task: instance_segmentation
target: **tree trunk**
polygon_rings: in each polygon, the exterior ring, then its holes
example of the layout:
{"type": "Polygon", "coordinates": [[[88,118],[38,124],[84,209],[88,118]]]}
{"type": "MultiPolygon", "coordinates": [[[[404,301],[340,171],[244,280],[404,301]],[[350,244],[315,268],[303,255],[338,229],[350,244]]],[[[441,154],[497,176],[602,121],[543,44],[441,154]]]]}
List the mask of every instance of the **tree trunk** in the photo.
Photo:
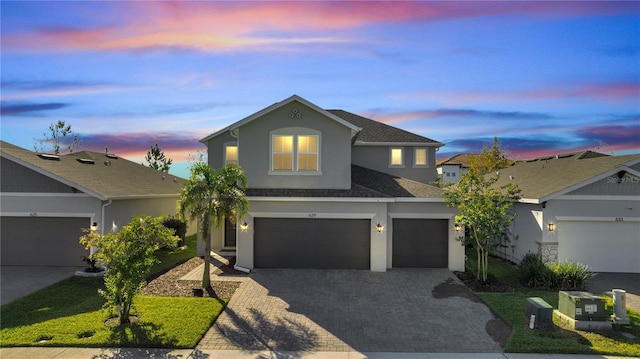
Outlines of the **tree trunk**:
{"type": "Polygon", "coordinates": [[[205,241],[204,267],[202,283],[202,288],[208,288],[211,286],[210,281],[210,255],[211,251],[210,232],[210,219],[208,213],[203,222],[203,240],[205,241]]]}

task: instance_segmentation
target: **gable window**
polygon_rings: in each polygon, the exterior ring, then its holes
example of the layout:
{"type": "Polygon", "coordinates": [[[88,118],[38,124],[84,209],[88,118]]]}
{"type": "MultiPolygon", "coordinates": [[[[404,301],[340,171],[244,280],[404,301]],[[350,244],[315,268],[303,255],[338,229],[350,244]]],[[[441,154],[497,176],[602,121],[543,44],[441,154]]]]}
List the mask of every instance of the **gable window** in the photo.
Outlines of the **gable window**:
{"type": "Polygon", "coordinates": [[[414,167],[426,167],[427,165],[427,149],[425,148],[415,148],[414,151],[414,167]]]}
{"type": "Polygon", "coordinates": [[[225,163],[226,165],[231,164],[238,164],[238,147],[235,145],[229,145],[225,146],[225,163]]]}
{"type": "Polygon", "coordinates": [[[297,132],[301,134],[286,134],[287,132],[291,133],[294,129],[282,129],[277,131],[286,133],[284,134],[272,134],[271,139],[271,167],[270,174],[320,174],[320,135],[316,134],[309,134],[317,131],[300,128],[296,128],[297,132]]]}
{"type": "Polygon", "coordinates": [[[403,159],[404,155],[404,153],[403,148],[390,148],[390,167],[403,167],[404,165],[403,159]]]}

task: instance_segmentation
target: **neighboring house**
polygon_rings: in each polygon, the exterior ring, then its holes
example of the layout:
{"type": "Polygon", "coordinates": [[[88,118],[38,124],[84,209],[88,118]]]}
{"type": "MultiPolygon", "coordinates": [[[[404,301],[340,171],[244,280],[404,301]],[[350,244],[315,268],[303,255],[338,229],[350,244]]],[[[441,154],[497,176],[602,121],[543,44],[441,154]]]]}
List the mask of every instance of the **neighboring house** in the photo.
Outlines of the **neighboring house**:
{"type": "Polygon", "coordinates": [[[621,156],[607,156],[594,152],[583,152],[538,159],[521,163],[501,170],[499,184],[516,183],[522,191],[523,198],[515,206],[516,218],[512,225],[511,242],[508,247],[500,251],[500,256],[517,263],[527,253],[540,253],[546,261],[576,261],[589,265],[594,272],[621,272],[640,273],[640,154],[621,156]]]}
{"type": "Polygon", "coordinates": [[[0,220],[1,264],[6,265],[83,266],[81,257],[89,254],[79,243],[79,238],[82,234],[81,229],[97,225],[97,231],[103,234],[129,223],[132,217],[141,214],[154,216],[174,214],[180,189],[184,183],[183,179],[140,165],[111,154],[83,151],[60,156],[37,153],[0,141],[0,220]]]}
{"type": "Polygon", "coordinates": [[[442,160],[438,160],[436,163],[438,176],[445,184],[450,183],[457,183],[461,176],[467,171],[470,166],[470,159],[475,156],[478,156],[478,154],[459,154],[451,157],[447,159],[442,160]]]}
{"type": "Polygon", "coordinates": [[[220,231],[213,230],[211,241],[214,248],[234,249],[236,255],[236,266],[243,268],[352,268],[382,271],[395,267],[439,267],[464,271],[464,249],[456,239],[454,224],[455,209],[445,206],[442,189],[427,184],[436,179],[435,151],[442,143],[341,110],[325,110],[298,96],[294,95],[245,118],[204,138],[201,142],[207,145],[209,164],[216,169],[228,163],[238,163],[246,172],[249,183],[248,195],[250,202],[249,215],[239,219],[237,229],[228,221],[220,231]]]}

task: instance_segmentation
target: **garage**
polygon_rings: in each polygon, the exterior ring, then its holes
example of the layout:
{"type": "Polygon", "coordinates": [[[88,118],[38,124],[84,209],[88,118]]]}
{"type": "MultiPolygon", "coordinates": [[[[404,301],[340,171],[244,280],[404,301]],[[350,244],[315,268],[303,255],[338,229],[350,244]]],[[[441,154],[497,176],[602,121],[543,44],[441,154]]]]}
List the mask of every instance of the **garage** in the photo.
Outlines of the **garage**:
{"type": "Polygon", "coordinates": [[[79,238],[82,234],[81,228],[87,228],[90,224],[90,218],[63,218],[41,217],[2,217],[0,227],[1,255],[2,265],[56,266],[84,266],[80,256],[85,256],[89,253],[79,243],[79,238]]]}
{"type": "Polygon", "coordinates": [[[440,268],[448,268],[448,219],[399,219],[395,218],[393,224],[392,267],[440,268]]]}
{"type": "Polygon", "coordinates": [[[306,268],[329,269],[370,269],[370,241],[371,225],[369,219],[339,219],[263,218],[254,218],[254,268],[306,268]]]}
{"type": "Polygon", "coordinates": [[[557,223],[558,245],[558,261],[576,261],[588,265],[594,272],[609,272],[640,273],[640,226],[640,222],[622,221],[612,221],[562,221],[557,223]]]}

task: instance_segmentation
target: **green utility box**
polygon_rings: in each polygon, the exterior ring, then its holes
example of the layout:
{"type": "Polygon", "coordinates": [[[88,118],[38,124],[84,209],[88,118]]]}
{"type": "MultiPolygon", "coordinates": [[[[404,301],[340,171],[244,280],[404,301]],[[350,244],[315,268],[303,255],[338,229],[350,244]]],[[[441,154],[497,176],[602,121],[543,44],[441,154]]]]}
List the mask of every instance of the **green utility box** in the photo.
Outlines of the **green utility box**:
{"type": "Polygon", "coordinates": [[[571,291],[559,291],[559,303],[558,308],[560,313],[564,314],[570,318],[579,321],[607,321],[608,319],[604,300],[601,298],[589,292],[571,291]]]}
{"type": "Polygon", "coordinates": [[[527,318],[530,318],[532,314],[535,315],[535,320],[536,324],[552,323],[553,313],[553,307],[541,298],[539,297],[529,297],[526,301],[526,314],[527,318]]]}

